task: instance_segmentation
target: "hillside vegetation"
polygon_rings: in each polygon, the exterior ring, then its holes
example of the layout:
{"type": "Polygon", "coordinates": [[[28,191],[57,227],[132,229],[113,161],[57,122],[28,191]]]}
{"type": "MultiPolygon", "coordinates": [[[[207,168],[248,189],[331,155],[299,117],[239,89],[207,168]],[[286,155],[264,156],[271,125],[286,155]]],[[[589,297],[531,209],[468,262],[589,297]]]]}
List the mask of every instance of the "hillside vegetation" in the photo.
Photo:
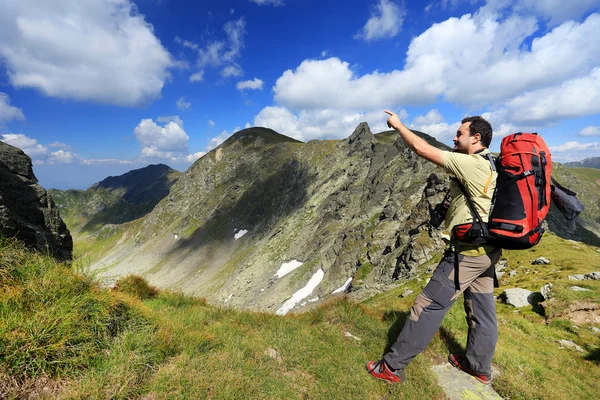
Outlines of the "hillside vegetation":
{"type": "MultiPolygon", "coordinates": [[[[461,300],[452,308],[430,346],[407,369],[407,384],[391,385],[372,379],[364,370],[364,361],[381,357],[397,336],[416,294],[425,284],[428,274],[423,273],[403,286],[356,304],[340,296],[305,313],[285,316],[236,310],[208,305],[204,300],[170,292],[158,292],[137,278],[128,278],[120,283],[121,292],[99,288],[90,277],[76,271],[83,269],[77,264],[70,266],[26,250],[14,241],[0,240],[0,398],[17,398],[35,396],[46,398],[142,398],[146,399],[189,398],[231,399],[238,398],[382,399],[387,398],[420,399],[444,399],[443,393],[429,367],[443,362],[448,352],[461,349],[467,337],[461,300]],[[408,287],[416,292],[406,297],[399,296],[408,287]]],[[[583,310],[589,321],[599,317],[600,281],[588,280],[575,282],[590,291],[572,292],[569,275],[600,271],[600,254],[597,248],[559,238],[550,234],[533,250],[506,252],[507,268],[496,295],[507,288],[516,286],[536,291],[545,283],[553,283],[551,300],[541,305],[518,309],[498,303],[500,337],[493,366],[498,373],[493,386],[502,397],[513,399],[595,399],[600,391],[600,335],[591,329],[600,327],[600,322],[590,323],[580,317],[583,310]],[[582,349],[562,348],[558,340],[570,340],[582,349]],[[538,256],[549,258],[551,265],[531,265],[538,256]]]]}

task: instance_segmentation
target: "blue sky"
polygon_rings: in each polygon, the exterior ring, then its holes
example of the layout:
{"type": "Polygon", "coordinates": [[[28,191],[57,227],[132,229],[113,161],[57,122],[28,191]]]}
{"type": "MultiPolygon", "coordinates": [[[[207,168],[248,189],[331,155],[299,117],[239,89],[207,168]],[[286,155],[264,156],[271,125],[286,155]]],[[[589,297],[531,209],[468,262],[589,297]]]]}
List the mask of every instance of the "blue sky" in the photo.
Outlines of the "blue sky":
{"type": "Polygon", "coordinates": [[[360,121],[367,121],[373,132],[386,130],[384,108],[395,110],[409,127],[419,129],[449,144],[461,118],[470,115],[483,115],[491,121],[496,134],[492,149],[497,151],[501,136],[518,131],[539,131],[550,146],[555,160],[564,162],[600,155],[600,35],[600,0],[484,0],[401,1],[397,0],[338,1],[326,0],[229,0],[188,2],[171,0],[0,0],[0,139],[21,148],[32,157],[39,182],[46,188],[84,188],[106,177],[160,162],[182,171],[237,130],[250,126],[265,126],[300,140],[348,137],[360,121]]]}

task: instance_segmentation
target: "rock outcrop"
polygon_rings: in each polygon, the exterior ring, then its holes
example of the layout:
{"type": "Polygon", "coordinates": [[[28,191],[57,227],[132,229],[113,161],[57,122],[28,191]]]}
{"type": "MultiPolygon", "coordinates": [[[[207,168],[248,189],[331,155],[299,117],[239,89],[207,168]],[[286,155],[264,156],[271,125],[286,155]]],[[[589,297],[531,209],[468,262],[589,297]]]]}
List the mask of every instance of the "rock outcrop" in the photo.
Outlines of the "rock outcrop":
{"type": "Polygon", "coordinates": [[[37,184],[37,179],[33,172],[31,159],[19,149],[0,141],[0,230],[5,237],[16,237],[28,246],[36,249],[41,252],[48,252],[59,260],[72,260],[73,242],[69,231],[62,220],[51,196],[44,188],[37,184]]]}

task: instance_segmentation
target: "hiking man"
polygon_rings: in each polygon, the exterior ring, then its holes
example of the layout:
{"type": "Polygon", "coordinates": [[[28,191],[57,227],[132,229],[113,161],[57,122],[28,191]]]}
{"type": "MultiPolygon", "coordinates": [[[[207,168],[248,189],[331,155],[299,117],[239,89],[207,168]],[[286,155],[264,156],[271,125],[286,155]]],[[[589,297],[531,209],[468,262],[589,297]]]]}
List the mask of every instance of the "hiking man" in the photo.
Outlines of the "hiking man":
{"type": "MultiPolygon", "coordinates": [[[[444,316],[460,295],[464,292],[464,305],[468,327],[468,334],[465,356],[449,354],[448,360],[455,367],[470,374],[483,383],[491,384],[491,364],[498,336],[494,294],[494,266],[501,256],[501,249],[489,244],[472,244],[458,241],[452,237],[451,244],[426,287],[417,297],[409,315],[397,340],[380,361],[368,361],[367,370],[373,377],[391,382],[403,382],[405,378],[404,368],[427,346],[438,329],[444,316]]],[[[487,222],[497,175],[488,159],[481,156],[489,153],[488,148],[492,139],[492,128],[488,121],[478,116],[464,118],[453,140],[455,146],[453,152],[443,151],[431,145],[408,129],[394,113],[386,110],[388,116],[387,125],[396,130],[410,148],[418,155],[442,167],[456,179],[451,182],[449,196],[451,200],[442,225],[442,235],[447,239],[451,238],[453,226],[473,221],[474,217],[460,184],[467,191],[483,221],[487,222]]]]}

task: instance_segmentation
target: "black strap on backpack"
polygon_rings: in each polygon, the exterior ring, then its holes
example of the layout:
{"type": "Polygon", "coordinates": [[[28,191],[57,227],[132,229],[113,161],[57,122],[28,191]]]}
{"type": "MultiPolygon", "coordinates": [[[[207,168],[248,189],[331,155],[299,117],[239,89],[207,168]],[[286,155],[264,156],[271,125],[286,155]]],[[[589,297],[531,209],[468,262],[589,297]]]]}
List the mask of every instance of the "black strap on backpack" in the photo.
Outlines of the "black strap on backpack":
{"type": "MultiPolygon", "coordinates": [[[[450,178],[454,180],[463,194],[472,213],[480,229],[478,233],[482,239],[489,238],[489,230],[487,224],[482,219],[474,204],[473,200],[464,186],[457,178],[450,178]]],[[[454,261],[454,281],[456,290],[460,290],[460,284],[458,268],[459,264],[457,246],[456,247],[457,241],[453,233],[452,238],[455,254],[454,261]]],[[[489,152],[481,156],[489,161],[492,172],[496,171],[495,161],[489,152]]],[[[499,284],[494,267],[493,282],[494,280],[494,287],[498,288],[499,284]]],[[[492,203],[490,209],[489,214],[490,216],[493,209],[495,196],[497,188],[496,185],[492,199],[492,203]]]]}

